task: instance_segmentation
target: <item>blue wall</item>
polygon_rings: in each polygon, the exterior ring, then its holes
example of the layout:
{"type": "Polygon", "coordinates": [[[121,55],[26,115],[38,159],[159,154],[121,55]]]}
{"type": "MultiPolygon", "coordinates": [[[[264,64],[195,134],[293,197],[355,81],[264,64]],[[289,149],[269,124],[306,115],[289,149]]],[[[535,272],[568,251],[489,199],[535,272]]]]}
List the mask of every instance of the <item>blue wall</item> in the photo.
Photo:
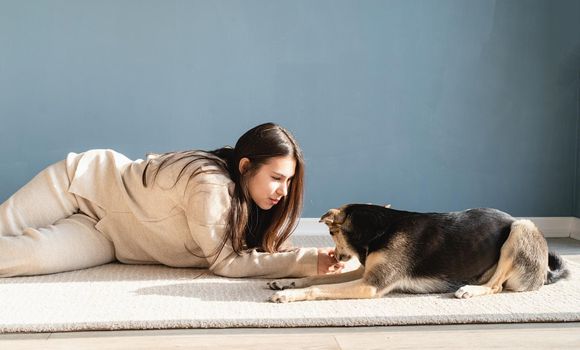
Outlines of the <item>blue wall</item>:
{"type": "Polygon", "coordinates": [[[98,148],[114,148],[136,159],[147,153],[193,148],[210,149],[233,143],[244,130],[267,120],[277,121],[292,130],[303,146],[307,161],[306,217],[318,216],[329,208],[348,202],[392,203],[398,209],[443,211],[482,206],[493,206],[520,216],[580,216],[579,76],[580,66],[580,1],[498,1],[430,0],[418,1],[270,1],[81,1],[38,1],[0,0],[0,201],[5,199],[45,166],[63,158],[67,152],[98,148]]]}
{"type": "Polygon", "coordinates": [[[575,131],[577,143],[575,178],[575,195],[573,215],[580,218],[580,1],[556,1],[553,14],[554,21],[553,28],[554,57],[556,64],[559,69],[558,84],[563,87],[562,92],[562,109],[562,114],[566,114],[575,109],[577,119],[575,131]],[[576,87],[576,93],[572,92],[574,87],[576,87]]]}

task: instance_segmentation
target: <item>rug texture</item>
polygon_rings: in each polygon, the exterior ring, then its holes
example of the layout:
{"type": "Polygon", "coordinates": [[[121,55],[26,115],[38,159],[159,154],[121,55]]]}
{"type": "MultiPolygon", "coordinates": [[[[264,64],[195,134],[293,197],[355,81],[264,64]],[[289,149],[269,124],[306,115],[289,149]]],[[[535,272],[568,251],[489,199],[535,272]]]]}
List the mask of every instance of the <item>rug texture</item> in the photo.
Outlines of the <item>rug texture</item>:
{"type": "MultiPolygon", "coordinates": [[[[580,321],[580,265],[567,261],[573,275],[568,279],[543,287],[539,292],[509,293],[463,300],[456,299],[450,294],[411,295],[407,294],[391,294],[379,299],[367,300],[330,300],[277,304],[266,301],[273,292],[266,288],[266,279],[234,279],[217,277],[204,270],[170,268],[161,266],[145,266],[114,264],[78,271],[44,276],[0,279],[0,332],[53,332],[91,330],[251,327],[371,326],[476,323],[536,322],[557,322],[580,321]]],[[[331,246],[328,236],[301,236],[293,238],[296,245],[313,246],[331,246]]]]}

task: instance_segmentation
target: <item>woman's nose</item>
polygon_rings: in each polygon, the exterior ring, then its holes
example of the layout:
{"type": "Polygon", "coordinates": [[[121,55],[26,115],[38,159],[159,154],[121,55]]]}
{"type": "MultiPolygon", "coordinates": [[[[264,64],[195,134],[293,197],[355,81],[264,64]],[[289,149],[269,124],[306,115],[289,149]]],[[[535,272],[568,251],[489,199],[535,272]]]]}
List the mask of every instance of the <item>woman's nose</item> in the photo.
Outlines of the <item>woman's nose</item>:
{"type": "Polygon", "coordinates": [[[277,194],[281,196],[286,196],[288,192],[288,186],[286,184],[282,184],[278,187],[277,194]]]}

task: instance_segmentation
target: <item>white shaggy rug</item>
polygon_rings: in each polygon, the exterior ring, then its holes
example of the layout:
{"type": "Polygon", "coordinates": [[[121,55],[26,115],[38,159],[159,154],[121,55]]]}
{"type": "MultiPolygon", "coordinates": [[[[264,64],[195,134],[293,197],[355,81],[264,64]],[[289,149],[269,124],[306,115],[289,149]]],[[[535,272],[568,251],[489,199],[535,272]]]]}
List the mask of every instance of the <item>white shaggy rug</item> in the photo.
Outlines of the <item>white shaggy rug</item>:
{"type": "MultiPolygon", "coordinates": [[[[333,300],[277,304],[266,302],[273,291],[266,289],[266,279],[229,279],[214,276],[203,270],[179,269],[160,266],[145,266],[110,264],[90,269],[45,276],[0,279],[0,332],[53,332],[91,330],[251,327],[364,326],[475,323],[534,322],[555,322],[580,321],[580,265],[567,261],[573,277],[544,287],[539,292],[509,293],[464,300],[456,299],[450,294],[417,295],[393,294],[380,299],[366,300],[333,300]]],[[[331,245],[328,236],[302,236],[294,238],[302,245],[313,246],[331,245]]]]}

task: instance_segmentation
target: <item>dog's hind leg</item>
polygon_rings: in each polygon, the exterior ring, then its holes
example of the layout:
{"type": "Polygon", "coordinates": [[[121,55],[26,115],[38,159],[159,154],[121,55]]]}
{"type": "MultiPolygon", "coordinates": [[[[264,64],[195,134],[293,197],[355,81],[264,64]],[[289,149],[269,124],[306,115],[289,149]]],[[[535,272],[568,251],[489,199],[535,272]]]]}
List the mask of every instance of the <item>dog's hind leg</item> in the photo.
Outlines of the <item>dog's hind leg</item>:
{"type": "Polygon", "coordinates": [[[530,220],[517,220],[512,223],[510,233],[506,241],[501,248],[500,257],[495,271],[491,278],[484,285],[467,285],[460,288],[454,295],[458,298],[468,298],[485,295],[498,293],[502,291],[505,285],[506,289],[517,291],[536,290],[542,285],[546,275],[547,263],[547,246],[543,237],[535,225],[530,220]]]}
{"type": "Polygon", "coordinates": [[[542,234],[533,223],[527,220],[516,221],[521,227],[522,234],[519,237],[516,255],[514,262],[514,272],[511,278],[506,281],[503,289],[515,291],[532,291],[537,290],[546,283],[548,268],[548,246],[546,241],[542,234]]]}

